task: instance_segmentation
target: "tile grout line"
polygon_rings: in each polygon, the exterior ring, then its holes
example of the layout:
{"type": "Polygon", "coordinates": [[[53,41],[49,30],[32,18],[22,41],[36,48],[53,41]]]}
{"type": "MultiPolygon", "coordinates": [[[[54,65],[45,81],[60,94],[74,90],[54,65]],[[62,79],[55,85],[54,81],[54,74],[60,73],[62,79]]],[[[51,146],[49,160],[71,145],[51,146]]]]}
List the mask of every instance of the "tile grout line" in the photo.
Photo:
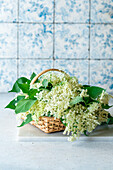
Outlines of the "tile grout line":
{"type": "MultiPolygon", "coordinates": [[[[53,24],[53,22],[19,22],[20,21],[15,22],[11,21],[13,22],[0,22],[0,24],[53,24]]],[[[81,22],[83,23],[79,22],[54,22],[56,24],[73,24],[77,25],[76,24],[83,25],[87,25],[90,23],[88,22],[89,23],[85,22],[87,23],[83,22],[85,23],[81,22]]],[[[113,23],[111,22],[107,23],[101,22],[103,23],[96,23],[92,22],[89,24],[98,25],[104,25],[102,24],[107,25],[113,25],[113,23]]]]}
{"type": "Polygon", "coordinates": [[[17,13],[18,17],[17,15],[18,18],[17,19],[19,24],[19,0],[18,1],[18,6],[17,11],[18,9],[17,13]]]}
{"type": "Polygon", "coordinates": [[[17,78],[19,78],[19,24],[17,24],[17,78]]]}
{"type": "Polygon", "coordinates": [[[53,22],[53,67],[54,69],[54,65],[55,55],[55,0],[54,1],[54,9],[53,22]]]}
{"type": "Polygon", "coordinates": [[[88,84],[90,84],[90,39],[91,27],[90,28],[91,22],[91,0],[89,0],[89,51],[88,64],[88,84]]]}
{"type": "Polygon", "coordinates": [[[19,78],[19,0],[18,1],[18,17],[17,30],[17,78],[19,78]]]}
{"type": "Polygon", "coordinates": [[[89,52],[88,65],[88,84],[90,84],[90,25],[89,27],[89,52]]]}
{"type": "Polygon", "coordinates": [[[89,24],[91,24],[91,0],[89,0],[89,24]]]}
{"type": "Polygon", "coordinates": [[[55,53],[55,0],[54,1],[53,14],[53,69],[54,67],[54,63],[55,55],[54,57],[55,53]]]}
{"type": "Polygon", "coordinates": [[[53,51],[52,62],[52,66],[54,69],[54,23],[53,25],[53,51]]]}
{"type": "MultiPolygon", "coordinates": [[[[105,58],[107,59],[103,58],[99,59],[100,58],[89,58],[91,59],[87,58],[59,58],[57,59],[53,59],[56,60],[68,60],[66,61],[71,60],[76,60],[74,61],[79,60],[87,60],[98,61],[102,60],[102,61],[106,60],[104,61],[113,61],[113,58],[105,58]]],[[[18,58],[19,60],[21,59],[24,60],[54,60],[51,58],[18,58]]],[[[4,58],[0,58],[0,60],[4,60],[17,59],[17,58],[4,58]]]]}

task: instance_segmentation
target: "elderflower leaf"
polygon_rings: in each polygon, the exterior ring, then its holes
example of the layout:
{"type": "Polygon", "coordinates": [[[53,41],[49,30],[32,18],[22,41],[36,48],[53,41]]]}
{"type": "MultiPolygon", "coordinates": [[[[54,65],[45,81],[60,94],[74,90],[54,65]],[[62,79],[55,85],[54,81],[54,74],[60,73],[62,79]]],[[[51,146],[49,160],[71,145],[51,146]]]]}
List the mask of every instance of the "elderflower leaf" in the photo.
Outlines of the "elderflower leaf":
{"type": "Polygon", "coordinates": [[[18,127],[21,127],[31,122],[32,120],[32,115],[30,114],[28,114],[26,119],[24,120],[20,126],[16,126],[18,127]]]}
{"type": "Polygon", "coordinates": [[[42,81],[42,85],[46,88],[48,85],[48,81],[49,80],[45,79],[42,81]]]}
{"type": "Polygon", "coordinates": [[[83,88],[88,90],[87,91],[87,92],[91,98],[96,99],[103,91],[107,91],[105,89],[100,87],[94,86],[84,85],[83,88]]]}
{"type": "Polygon", "coordinates": [[[7,92],[16,92],[16,93],[20,92],[20,88],[18,84],[22,84],[25,83],[30,84],[31,81],[28,79],[24,77],[22,77],[18,79],[14,84],[12,90],[11,90],[7,92]]]}
{"type": "Polygon", "coordinates": [[[21,100],[25,98],[25,96],[16,96],[18,97],[14,99],[4,108],[8,108],[13,109],[15,110],[16,106],[16,102],[17,103],[21,100]]]}
{"type": "Polygon", "coordinates": [[[108,109],[112,107],[113,107],[113,105],[109,106],[108,104],[105,105],[103,104],[101,105],[103,109],[108,109]]]}
{"type": "Polygon", "coordinates": [[[31,107],[36,101],[36,99],[23,99],[19,101],[15,109],[15,112],[16,114],[28,111],[31,107]]]}
{"type": "Polygon", "coordinates": [[[109,113],[107,121],[108,126],[109,125],[113,124],[113,117],[109,114],[111,113],[109,113]]]}

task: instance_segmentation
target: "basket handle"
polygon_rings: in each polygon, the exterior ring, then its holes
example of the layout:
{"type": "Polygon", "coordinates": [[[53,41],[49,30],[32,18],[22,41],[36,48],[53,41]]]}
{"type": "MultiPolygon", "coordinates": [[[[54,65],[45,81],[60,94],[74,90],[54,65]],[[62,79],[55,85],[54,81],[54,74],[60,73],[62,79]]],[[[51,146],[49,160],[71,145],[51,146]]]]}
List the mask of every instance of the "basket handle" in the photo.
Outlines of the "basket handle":
{"type": "Polygon", "coordinates": [[[34,77],[30,84],[30,85],[34,84],[37,79],[42,75],[47,72],[52,71],[57,71],[63,73],[67,76],[69,77],[69,75],[65,72],[62,70],[56,69],[52,68],[54,69],[47,69],[41,72],[34,77]]]}

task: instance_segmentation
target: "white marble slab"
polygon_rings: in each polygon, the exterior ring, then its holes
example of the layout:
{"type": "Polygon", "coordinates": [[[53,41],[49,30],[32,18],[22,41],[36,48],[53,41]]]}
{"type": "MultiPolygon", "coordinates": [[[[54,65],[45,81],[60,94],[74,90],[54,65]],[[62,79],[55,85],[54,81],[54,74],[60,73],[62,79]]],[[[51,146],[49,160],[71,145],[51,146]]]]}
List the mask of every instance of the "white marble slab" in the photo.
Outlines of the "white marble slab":
{"type": "MultiPolygon", "coordinates": [[[[26,125],[20,128],[18,128],[17,139],[19,141],[26,141],[30,142],[29,141],[33,142],[36,141],[36,142],[41,141],[54,141],[58,142],[63,141],[68,141],[68,137],[70,136],[64,135],[63,136],[63,132],[58,132],[47,134],[43,132],[37,128],[29,124],[26,125]]],[[[113,125],[108,125],[110,126],[105,125],[104,126],[100,126],[95,129],[88,137],[84,135],[81,135],[79,139],[80,141],[83,140],[100,141],[98,140],[107,141],[113,141],[113,125]]],[[[113,108],[110,108],[109,111],[113,116],[113,108]]],[[[110,102],[110,105],[112,105],[113,101],[112,99],[110,102]]],[[[21,122],[21,120],[19,120],[20,122],[17,122],[18,125],[22,123],[21,122]]]]}
{"type": "MultiPolygon", "coordinates": [[[[32,142],[46,141],[50,142],[53,141],[55,142],[66,141],[64,142],[68,141],[68,137],[70,136],[64,135],[63,136],[63,132],[58,132],[47,134],[42,131],[39,129],[29,124],[26,125],[20,128],[17,128],[17,141],[32,142]]],[[[113,125],[108,125],[110,126],[105,125],[104,126],[100,126],[95,129],[88,137],[84,135],[81,135],[78,140],[83,141],[87,140],[100,141],[113,141],[113,125]]],[[[109,111],[113,116],[113,108],[110,108],[109,111]]],[[[17,123],[17,124],[21,124],[21,120],[20,119],[17,123]]],[[[112,99],[110,102],[110,106],[113,102],[112,99]]]]}
{"type": "MultiPolygon", "coordinates": [[[[46,141],[50,142],[51,141],[57,141],[55,142],[66,141],[64,142],[68,141],[68,137],[70,136],[64,135],[63,134],[63,130],[62,132],[58,132],[47,134],[42,131],[39,129],[29,124],[27,125],[23,126],[25,127],[18,128],[17,136],[17,140],[20,141],[33,142],[46,141]]],[[[100,126],[95,129],[88,137],[84,135],[82,135],[78,138],[80,139],[77,138],[77,140],[90,140],[99,141],[99,140],[106,141],[113,141],[113,125],[108,125],[110,126],[105,125],[104,126],[100,126]]]]}

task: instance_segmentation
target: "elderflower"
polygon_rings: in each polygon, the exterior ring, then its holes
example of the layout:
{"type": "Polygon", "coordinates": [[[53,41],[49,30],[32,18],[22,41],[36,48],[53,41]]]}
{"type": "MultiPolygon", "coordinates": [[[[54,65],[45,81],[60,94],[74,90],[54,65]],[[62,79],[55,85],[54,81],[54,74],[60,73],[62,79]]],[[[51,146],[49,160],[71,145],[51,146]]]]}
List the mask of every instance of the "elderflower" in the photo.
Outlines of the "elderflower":
{"type": "Polygon", "coordinates": [[[108,104],[110,97],[108,94],[109,93],[107,93],[103,90],[101,95],[99,99],[100,103],[104,104],[104,105],[108,104]]]}
{"type": "Polygon", "coordinates": [[[95,128],[103,122],[107,122],[108,114],[108,112],[103,109],[102,108],[101,104],[105,104],[104,105],[108,104],[109,98],[109,96],[104,90],[98,99],[99,103],[94,101],[86,105],[85,102],[83,104],[79,102],[78,103],[73,105],[73,106],[70,105],[70,101],[78,96],[80,96],[82,99],[90,97],[89,96],[87,89],[83,89],[81,84],[79,84],[77,78],[75,77],[67,77],[64,75],[60,75],[53,73],[48,73],[40,79],[40,82],[34,84],[29,88],[39,89],[42,84],[43,80],[47,78],[48,82],[52,83],[53,88],[49,91],[50,90],[43,90],[36,94],[37,101],[35,103],[29,110],[28,112],[32,114],[32,119],[37,123],[38,123],[39,117],[42,116],[48,116],[48,114],[55,117],[56,118],[62,118],[63,120],[62,122],[66,125],[65,129],[63,133],[64,134],[70,135],[68,139],[69,141],[73,141],[77,139],[75,138],[78,137],[86,131],[88,132],[92,132],[95,128]]]}
{"type": "Polygon", "coordinates": [[[85,90],[83,89],[80,94],[81,97],[89,97],[89,95],[87,93],[87,89],[85,90]]]}

